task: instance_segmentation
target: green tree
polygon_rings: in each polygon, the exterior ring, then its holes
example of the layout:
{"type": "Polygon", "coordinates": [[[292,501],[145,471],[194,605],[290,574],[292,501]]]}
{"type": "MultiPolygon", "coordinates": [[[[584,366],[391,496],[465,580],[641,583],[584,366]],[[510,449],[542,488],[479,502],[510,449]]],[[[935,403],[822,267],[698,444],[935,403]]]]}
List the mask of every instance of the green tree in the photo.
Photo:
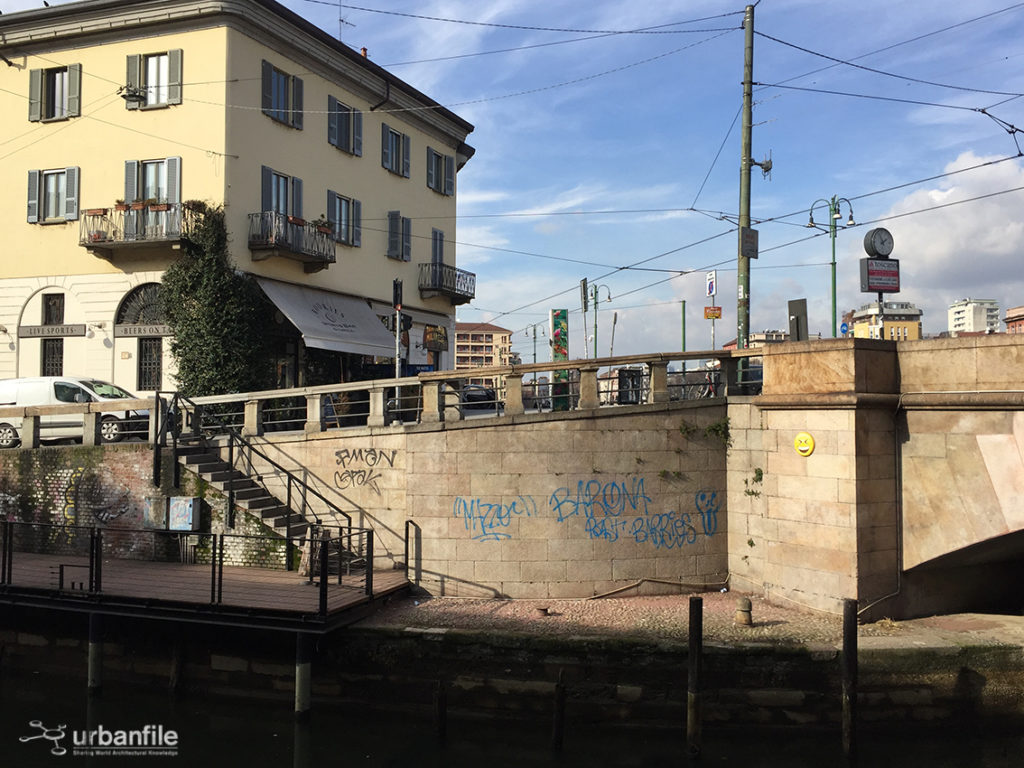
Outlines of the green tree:
{"type": "Polygon", "coordinates": [[[196,222],[184,243],[183,255],[166,270],[162,282],[166,318],[173,332],[171,351],[177,363],[177,377],[180,391],[187,396],[213,395],[270,388],[272,367],[266,344],[268,320],[273,314],[267,299],[251,276],[235,270],[228,258],[227,233],[223,208],[198,202],[185,203],[186,215],[194,214],[196,222]]]}

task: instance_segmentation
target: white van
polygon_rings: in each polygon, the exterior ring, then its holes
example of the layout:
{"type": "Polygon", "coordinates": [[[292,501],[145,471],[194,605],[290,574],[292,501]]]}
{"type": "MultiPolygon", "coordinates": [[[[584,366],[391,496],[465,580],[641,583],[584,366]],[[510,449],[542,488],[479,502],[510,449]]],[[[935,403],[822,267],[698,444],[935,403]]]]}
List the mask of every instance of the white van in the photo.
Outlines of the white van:
{"type": "MultiPolygon", "coordinates": [[[[115,385],[96,379],[80,377],[36,377],[0,380],[0,408],[7,406],[24,407],[84,403],[123,399],[137,399],[134,395],[115,385]]],[[[101,418],[101,440],[106,443],[118,442],[127,434],[146,435],[149,413],[144,410],[104,412],[101,418]]],[[[82,413],[43,415],[39,416],[40,428],[40,441],[82,437],[84,417],[82,413]]],[[[0,416],[0,448],[12,448],[20,442],[19,432],[22,426],[22,418],[0,416]]]]}

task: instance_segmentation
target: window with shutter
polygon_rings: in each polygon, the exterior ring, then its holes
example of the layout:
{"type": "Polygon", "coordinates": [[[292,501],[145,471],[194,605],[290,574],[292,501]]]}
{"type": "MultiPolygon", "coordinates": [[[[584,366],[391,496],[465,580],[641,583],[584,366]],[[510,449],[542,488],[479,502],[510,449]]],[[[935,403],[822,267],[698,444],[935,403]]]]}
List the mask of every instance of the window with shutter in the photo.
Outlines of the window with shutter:
{"type": "Polygon", "coordinates": [[[358,110],[348,106],[339,101],[334,96],[328,96],[328,143],[351,155],[362,156],[362,113],[358,110]]]}
{"type": "Polygon", "coordinates": [[[454,157],[440,154],[428,146],[427,153],[427,187],[441,194],[448,195],[454,195],[454,176],[455,172],[454,157]]]}
{"type": "Polygon", "coordinates": [[[127,56],[125,96],[126,108],[131,110],[143,108],[157,108],[182,103],[183,50],[179,49],[172,49],[164,52],[144,54],[134,54],[127,56]]]}
{"type": "Polygon", "coordinates": [[[263,60],[261,66],[261,101],[262,111],[274,120],[301,130],[303,126],[303,82],[300,78],[289,75],[273,66],[270,62],[263,60]]]}
{"type": "Polygon", "coordinates": [[[386,124],[382,124],[382,166],[391,172],[408,178],[410,174],[410,161],[411,141],[409,136],[393,129],[386,124]]]}
{"type": "Polygon", "coordinates": [[[72,221],[78,219],[78,196],[80,171],[77,166],[52,170],[30,170],[28,176],[27,220],[30,223],[55,223],[59,221],[72,221]]]}
{"type": "Polygon", "coordinates": [[[80,63],[62,67],[31,70],[29,80],[29,120],[33,122],[59,120],[80,116],[81,112],[81,92],[82,70],[80,63]]]}

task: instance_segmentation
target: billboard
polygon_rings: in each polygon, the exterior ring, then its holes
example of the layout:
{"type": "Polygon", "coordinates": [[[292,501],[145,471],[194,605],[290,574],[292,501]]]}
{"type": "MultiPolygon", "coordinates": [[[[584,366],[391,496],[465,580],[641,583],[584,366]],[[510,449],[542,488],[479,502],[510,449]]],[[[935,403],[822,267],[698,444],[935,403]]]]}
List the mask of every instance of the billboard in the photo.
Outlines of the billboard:
{"type": "Polygon", "coordinates": [[[883,259],[861,258],[860,263],[861,291],[873,293],[894,293],[900,291],[899,259],[883,259]]]}
{"type": "MultiPolygon", "coordinates": [[[[564,309],[550,311],[550,329],[551,357],[552,363],[569,360],[568,349],[568,311],[564,309]]],[[[552,382],[552,409],[558,411],[569,410],[569,370],[553,370],[552,382]]]]}

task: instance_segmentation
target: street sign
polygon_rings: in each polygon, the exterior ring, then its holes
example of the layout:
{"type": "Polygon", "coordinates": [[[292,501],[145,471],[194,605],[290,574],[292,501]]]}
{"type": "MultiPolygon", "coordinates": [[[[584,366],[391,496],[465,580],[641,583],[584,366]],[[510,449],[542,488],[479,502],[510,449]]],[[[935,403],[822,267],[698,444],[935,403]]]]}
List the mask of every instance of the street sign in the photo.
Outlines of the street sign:
{"type": "Polygon", "coordinates": [[[754,259],[758,258],[758,230],[746,227],[741,229],[741,255],[746,258],[754,259]]]}
{"type": "Polygon", "coordinates": [[[717,274],[714,270],[706,273],[706,297],[714,297],[717,293],[717,274]]]}
{"type": "Polygon", "coordinates": [[[713,320],[722,318],[722,308],[719,306],[708,306],[704,308],[704,319],[709,319],[713,320]]]}
{"type": "Polygon", "coordinates": [[[849,331],[849,327],[847,323],[842,323],[840,327],[840,331],[844,336],[849,331]]]}

